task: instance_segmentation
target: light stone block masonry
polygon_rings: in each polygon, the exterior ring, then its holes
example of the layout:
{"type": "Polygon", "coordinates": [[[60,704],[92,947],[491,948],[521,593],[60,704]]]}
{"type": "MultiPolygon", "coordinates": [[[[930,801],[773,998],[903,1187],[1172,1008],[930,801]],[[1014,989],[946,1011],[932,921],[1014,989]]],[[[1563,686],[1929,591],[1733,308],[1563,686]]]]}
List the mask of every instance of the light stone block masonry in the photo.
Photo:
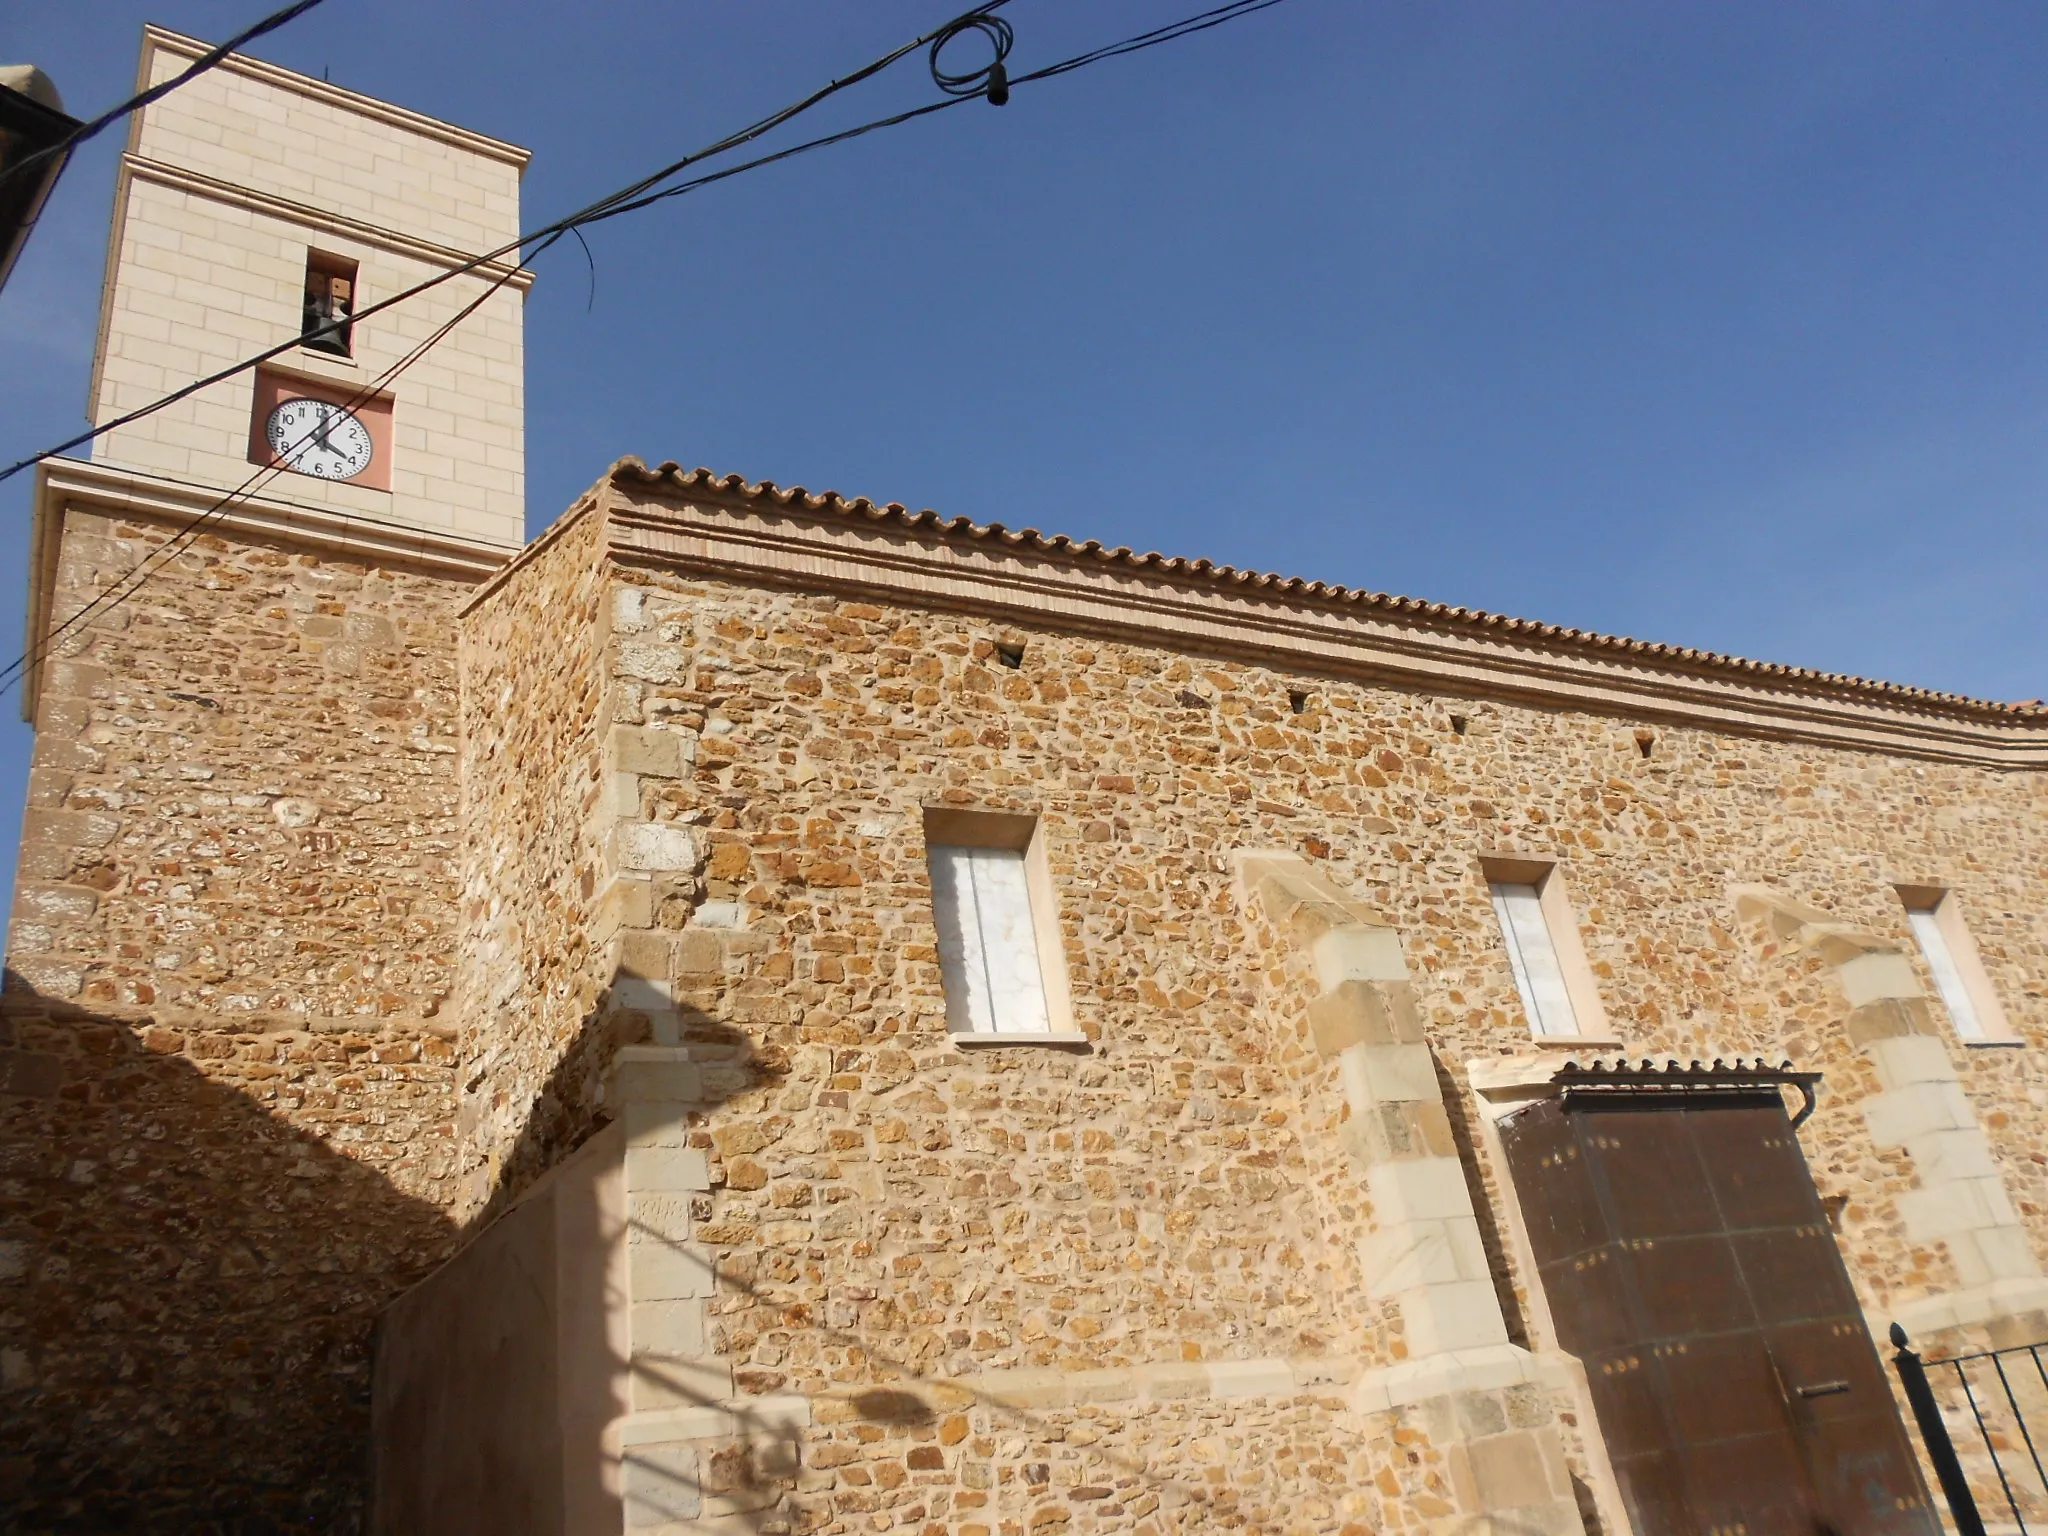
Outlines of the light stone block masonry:
{"type": "MultiPolygon", "coordinates": [[[[137,114],[120,174],[90,409],[99,424],[298,334],[308,250],[358,262],[356,308],[363,308],[517,238],[523,150],[251,59],[233,57],[137,114]]],[[[389,492],[287,472],[271,485],[272,495],[371,523],[423,529],[509,552],[524,541],[522,303],[529,281],[514,258],[452,280],[357,326],[350,359],[296,347],[275,366],[347,388],[369,386],[506,273],[513,280],[389,385],[395,436],[389,492]]],[[[96,440],[94,460],[204,486],[232,487],[248,477],[253,383],[245,374],[96,440]]],[[[145,31],[141,83],[156,84],[187,67],[205,45],[158,28],[145,31]]]]}

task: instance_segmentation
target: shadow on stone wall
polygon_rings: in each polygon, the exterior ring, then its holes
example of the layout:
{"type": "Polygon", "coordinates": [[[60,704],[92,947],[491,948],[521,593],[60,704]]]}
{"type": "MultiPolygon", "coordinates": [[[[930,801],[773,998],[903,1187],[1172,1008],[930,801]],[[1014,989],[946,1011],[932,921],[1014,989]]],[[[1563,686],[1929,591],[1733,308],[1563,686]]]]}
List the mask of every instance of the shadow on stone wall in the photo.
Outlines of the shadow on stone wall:
{"type": "MultiPolygon", "coordinates": [[[[466,1225],[272,1112],[233,1084],[211,1078],[184,1052],[272,1056],[255,1024],[240,1038],[218,1026],[193,1039],[156,1015],[112,1016],[44,995],[11,969],[0,992],[0,1529],[25,1532],[358,1532],[367,1499],[373,1331],[382,1312],[515,1205],[521,1191],[609,1120],[593,1094],[617,1045],[647,1038],[645,1018],[602,1007],[552,1074],[490,1200],[466,1225]]],[[[689,1041],[706,1062],[707,1110],[762,1081],[765,1069],[743,1034],[705,1019],[688,1019],[689,1041]]]]}
{"type": "MultiPolygon", "coordinates": [[[[519,1138],[499,1161],[495,1186],[463,1233],[456,1258],[388,1308],[378,1339],[370,1529],[384,1536],[459,1529],[540,1530],[618,1527],[620,1470],[605,1431],[630,1407],[715,1408],[734,1419],[741,1440],[773,1436],[773,1426],[733,1400],[731,1375],[706,1356],[622,1358],[603,1316],[629,1307],[621,1275],[606,1275],[606,1251],[642,1240],[635,1222],[677,1235],[699,1299],[715,1285],[708,1252],[689,1241],[690,1225],[708,1212],[708,1190],[609,1211],[602,1168],[617,1172],[624,1140],[591,1146],[622,1113],[610,1072],[619,1047],[650,1043],[654,1021],[621,1000],[649,996],[644,985],[622,976],[604,993],[535,1096],[519,1138]]],[[[708,1143],[707,1117],[737,1097],[772,1087],[784,1069],[742,1032],[687,1008],[667,1008],[701,1089],[673,1134],[708,1143]]],[[[708,1480],[743,1502],[778,1460],[772,1445],[759,1461],[747,1444],[680,1469],[656,1469],[654,1490],[639,1471],[640,1487],[668,1507],[703,1508],[708,1480]]],[[[795,1446],[777,1441],[794,1471],[795,1446]]]]}
{"type": "Polygon", "coordinates": [[[354,1532],[358,1526],[367,1453],[371,1326],[380,1310],[452,1252],[460,1234],[441,1211],[200,1071],[171,1031],[147,1018],[112,1018],[43,996],[11,970],[0,998],[0,1361],[0,1525],[11,1531],[354,1532]]]}
{"type": "MultiPolygon", "coordinates": [[[[11,971],[0,1004],[0,1214],[0,1527],[12,1532],[356,1533],[365,1528],[369,1487],[373,1328],[392,1303],[515,1209],[533,1174],[560,1163],[611,1118],[593,1094],[618,1046],[647,1039],[646,1018],[602,1004],[550,1077],[495,1193],[466,1227],[199,1069],[149,1017],[111,1018],[43,995],[11,971]]],[[[788,1532],[807,1432],[680,1361],[640,1360],[633,1367],[674,1406],[718,1409],[732,1433],[696,1447],[688,1460],[642,1468],[641,1486],[741,1531],[788,1532]]],[[[952,1384],[949,1405],[934,1410],[933,1386],[871,1336],[809,1320],[804,1326],[864,1353],[883,1381],[836,1391],[837,1424],[873,1426],[890,1439],[935,1446],[947,1414],[1002,1406],[952,1384]]],[[[739,1029],[685,1010],[681,1037],[704,1076],[698,1116],[780,1080],[787,1062],[739,1029]]],[[[770,1254],[741,1247],[719,1251],[712,1327],[725,1306],[781,1306],[770,1254]]],[[[1228,1504],[1217,1492],[1110,1454],[1119,1481],[1144,1486],[1197,1522],[1228,1504]]],[[[1042,1416],[1010,1405],[1003,1417],[1029,1434],[1042,1416]]]]}
{"type": "MultiPolygon", "coordinates": [[[[637,978],[620,976],[602,993],[595,1008],[546,1079],[512,1148],[504,1157],[486,1200],[463,1227],[474,1234],[516,1203],[535,1182],[613,1120],[618,1106],[607,1098],[612,1063],[619,1047],[652,1042],[652,1022],[646,1014],[618,1001],[639,984],[637,978]]],[[[741,1095],[771,1085],[788,1072],[787,1057],[772,1047],[762,1048],[740,1030],[685,1004],[673,1007],[683,1042],[703,1074],[704,1094],[692,1112],[707,1115],[741,1095]]]]}

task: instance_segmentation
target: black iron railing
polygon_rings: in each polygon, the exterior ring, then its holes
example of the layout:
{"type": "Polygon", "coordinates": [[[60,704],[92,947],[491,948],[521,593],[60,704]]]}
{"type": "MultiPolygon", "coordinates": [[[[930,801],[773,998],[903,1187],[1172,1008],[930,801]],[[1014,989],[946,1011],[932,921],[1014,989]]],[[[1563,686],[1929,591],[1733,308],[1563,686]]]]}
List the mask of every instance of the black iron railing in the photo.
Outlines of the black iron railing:
{"type": "Polygon", "coordinates": [[[1890,1330],[1895,1367],[1960,1536],[1986,1536],[1987,1525],[1979,1509],[1994,1510],[1995,1531],[2013,1530],[2023,1536],[2033,1527],[2048,1529],[2048,1473],[2041,1455],[2048,1446],[2048,1344],[2027,1345],[1926,1361],[1910,1348],[1906,1332],[1895,1323],[1890,1330]],[[1996,1516],[2001,1507],[2010,1517],[2010,1526],[1996,1516]]]}

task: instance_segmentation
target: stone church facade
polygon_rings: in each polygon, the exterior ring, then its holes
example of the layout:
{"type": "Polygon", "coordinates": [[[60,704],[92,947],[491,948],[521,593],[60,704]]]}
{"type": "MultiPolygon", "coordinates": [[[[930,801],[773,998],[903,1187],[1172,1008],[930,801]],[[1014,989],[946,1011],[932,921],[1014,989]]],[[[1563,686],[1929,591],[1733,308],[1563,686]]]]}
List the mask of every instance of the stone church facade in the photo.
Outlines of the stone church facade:
{"type": "MultiPolygon", "coordinates": [[[[44,467],[33,590],[43,631],[152,559],[148,585],[62,636],[32,678],[37,743],[1,1018],[1,1501],[23,1529],[729,1532],[1610,1531],[1935,1531],[1938,1517],[1871,1340],[1897,1321],[1928,1351],[2046,1339],[2048,712],[1712,656],[623,460],[533,543],[519,546],[517,286],[509,280],[426,379],[407,373],[378,402],[382,485],[289,473],[181,535],[256,463],[260,380],[44,467]]],[[[201,370],[207,312],[230,313],[229,358],[297,331],[301,294],[384,294],[513,232],[519,151],[267,66],[239,62],[150,108],[123,167],[96,414],[201,370]],[[218,158],[278,121],[369,178],[316,209],[285,195],[292,155],[218,158]]],[[[275,385],[326,400],[413,343],[369,321],[342,358],[308,346],[275,385]]],[[[144,71],[168,72],[197,45],[152,31],[144,71]]]]}

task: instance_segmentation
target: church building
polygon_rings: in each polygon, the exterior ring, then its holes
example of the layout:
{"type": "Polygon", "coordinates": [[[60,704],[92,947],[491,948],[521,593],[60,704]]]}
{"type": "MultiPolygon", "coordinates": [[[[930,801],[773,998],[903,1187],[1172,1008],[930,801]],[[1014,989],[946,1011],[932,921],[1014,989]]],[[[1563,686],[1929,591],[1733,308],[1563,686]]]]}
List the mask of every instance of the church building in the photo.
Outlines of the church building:
{"type": "MultiPolygon", "coordinates": [[[[1938,1536],[1950,1506],[1884,1339],[1895,1324],[1932,1360],[2048,1342],[2048,709],[1936,694],[621,458],[533,541],[524,539],[522,269],[470,259],[516,238],[523,149],[240,56],[138,113],[120,166],[90,411],[100,424],[258,351],[271,360],[40,467],[25,704],[37,734],[0,1017],[0,1524],[12,1529],[744,1536],[1515,1532],[1538,1536],[1938,1536]],[[458,276],[386,311],[377,302],[455,268],[458,276]]],[[[1964,1455],[1978,1498],[2048,1518],[2048,1487],[1964,1455]]],[[[1987,1444],[2048,1424],[2047,1375],[1988,1409],[1987,1444]]],[[[150,28],[143,80],[180,72],[205,45],[150,28]]],[[[1080,484],[1033,520],[1084,532],[1096,514],[1080,484]]]]}

